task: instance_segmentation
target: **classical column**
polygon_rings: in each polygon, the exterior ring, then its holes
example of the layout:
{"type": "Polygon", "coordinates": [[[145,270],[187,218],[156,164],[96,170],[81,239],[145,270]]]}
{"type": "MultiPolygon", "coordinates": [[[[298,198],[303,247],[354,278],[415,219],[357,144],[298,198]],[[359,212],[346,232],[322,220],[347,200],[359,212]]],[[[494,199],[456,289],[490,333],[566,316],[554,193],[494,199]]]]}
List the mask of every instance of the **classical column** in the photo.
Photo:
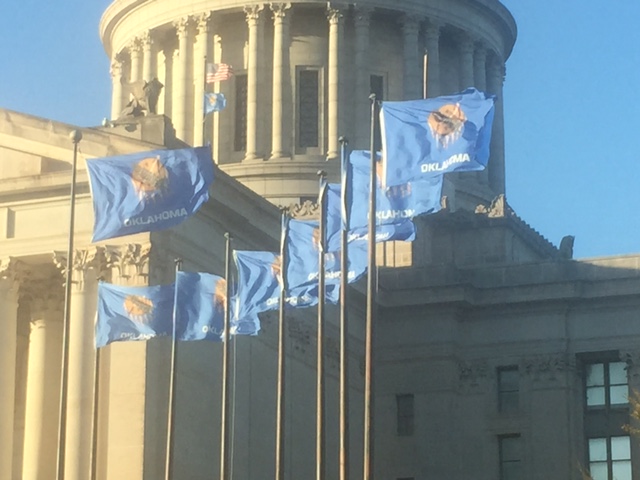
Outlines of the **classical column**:
{"type": "Polygon", "coordinates": [[[496,195],[505,193],[505,161],[504,138],[503,88],[505,71],[504,64],[498,57],[494,56],[487,66],[487,87],[488,91],[496,96],[495,113],[491,140],[490,145],[490,159],[488,165],[488,170],[489,184],[496,195]]]}
{"type": "Polygon", "coordinates": [[[142,79],[148,82],[149,81],[156,77],[155,64],[154,60],[155,60],[154,40],[150,31],[145,31],[139,38],[140,43],[142,48],[143,56],[142,79]]]}
{"type": "Polygon", "coordinates": [[[329,4],[327,11],[327,16],[329,23],[328,78],[328,122],[327,129],[328,135],[327,142],[328,146],[327,159],[338,158],[340,153],[338,139],[341,134],[340,107],[341,96],[340,81],[341,54],[343,39],[344,16],[342,9],[332,8],[329,4]]]}
{"type": "Polygon", "coordinates": [[[440,78],[439,42],[440,36],[440,27],[439,23],[433,20],[429,20],[426,26],[425,33],[425,45],[427,53],[427,97],[435,97],[441,95],[440,78]]]}
{"type": "Polygon", "coordinates": [[[196,42],[198,54],[194,55],[194,145],[204,145],[204,127],[205,123],[204,110],[205,76],[205,60],[212,63],[212,35],[211,22],[212,16],[211,12],[206,12],[201,14],[196,18],[197,22],[197,31],[196,42]]]}
{"type": "Polygon", "coordinates": [[[290,75],[289,62],[289,53],[290,39],[289,34],[290,16],[288,12],[291,7],[290,3],[270,4],[273,13],[274,29],[273,80],[272,119],[272,148],[271,159],[291,157],[289,140],[290,136],[285,127],[285,113],[289,109],[285,109],[284,94],[284,84],[289,84],[288,79],[290,75]]]}
{"type": "Polygon", "coordinates": [[[474,49],[474,41],[465,33],[460,33],[458,40],[458,47],[460,58],[460,91],[474,86],[474,65],[473,61],[474,49]]]}
{"type": "Polygon", "coordinates": [[[131,42],[128,47],[130,55],[130,76],[129,81],[132,82],[142,79],[142,67],[141,63],[142,55],[142,45],[139,38],[134,38],[131,42]]]}
{"type": "Polygon", "coordinates": [[[111,119],[115,119],[118,118],[123,109],[123,91],[122,87],[123,77],[123,62],[122,57],[119,53],[112,58],[110,71],[112,80],[112,94],[111,115],[111,119]]]}
{"type": "Polygon", "coordinates": [[[262,49],[261,47],[263,35],[263,20],[262,11],[264,6],[261,4],[244,7],[248,29],[248,58],[247,81],[247,132],[245,160],[254,160],[263,158],[259,151],[258,98],[258,91],[260,78],[258,74],[260,58],[262,49]]]}
{"type": "Polygon", "coordinates": [[[184,17],[174,23],[178,38],[177,61],[173,61],[174,71],[174,92],[172,104],[172,119],[176,132],[176,136],[187,143],[191,143],[188,134],[187,118],[188,82],[189,78],[190,28],[191,21],[190,17],[184,17]]]}
{"type": "Polygon", "coordinates": [[[486,91],[487,86],[486,77],[487,79],[486,68],[486,63],[487,51],[483,44],[477,43],[475,47],[474,55],[473,59],[475,87],[479,90],[486,91]]]}
{"type": "Polygon", "coordinates": [[[372,8],[362,7],[357,7],[355,11],[354,25],[355,29],[355,53],[356,81],[355,104],[356,112],[355,139],[354,148],[369,149],[370,138],[370,103],[369,99],[370,89],[369,49],[370,41],[370,21],[372,12],[372,8]]]}
{"type": "MultiPolygon", "coordinates": [[[[91,247],[83,250],[76,250],[73,257],[72,288],[70,303],[68,385],[67,406],[66,443],[65,449],[66,457],[64,476],[65,480],[83,480],[90,478],[91,468],[92,434],[93,406],[94,401],[93,394],[95,374],[95,357],[94,322],[97,306],[97,278],[101,276],[105,269],[104,247],[91,247]]],[[[63,272],[66,267],[66,252],[62,254],[55,253],[54,261],[63,272]]]]}
{"type": "Polygon", "coordinates": [[[15,399],[17,336],[17,316],[18,300],[17,291],[20,278],[23,272],[21,262],[11,258],[0,259],[0,338],[4,340],[0,351],[0,478],[12,479],[12,469],[15,399]]]}
{"type": "Polygon", "coordinates": [[[25,410],[25,429],[22,480],[50,480],[56,477],[57,447],[57,438],[59,411],[62,344],[63,291],[60,276],[47,280],[33,280],[28,283],[28,295],[31,314],[27,379],[27,392],[25,410]]]}
{"type": "Polygon", "coordinates": [[[162,52],[164,59],[164,88],[160,95],[164,97],[164,103],[163,114],[173,119],[173,93],[175,90],[175,80],[174,60],[176,49],[172,41],[164,45],[162,52]]]}
{"type": "Polygon", "coordinates": [[[419,22],[415,15],[405,15],[402,20],[403,33],[404,73],[403,83],[404,99],[407,100],[421,98],[419,65],[418,44],[419,22]]]}

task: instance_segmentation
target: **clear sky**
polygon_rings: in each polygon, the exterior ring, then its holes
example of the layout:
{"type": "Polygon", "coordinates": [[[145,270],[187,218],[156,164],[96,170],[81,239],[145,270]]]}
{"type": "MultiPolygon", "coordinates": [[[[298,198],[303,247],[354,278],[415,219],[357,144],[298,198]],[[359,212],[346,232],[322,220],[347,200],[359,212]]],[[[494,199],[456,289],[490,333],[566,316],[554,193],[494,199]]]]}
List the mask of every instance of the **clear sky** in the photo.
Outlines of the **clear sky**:
{"type": "MultiPolygon", "coordinates": [[[[505,87],[506,156],[507,164],[507,199],[518,215],[557,246],[564,235],[575,235],[575,257],[589,257],[640,252],[640,160],[635,149],[640,137],[640,30],[637,25],[640,14],[640,3],[636,0],[581,0],[502,0],[516,18],[519,30],[513,54],[508,60],[505,87]]],[[[19,111],[82,126],[97,125],[110,114],[110,86],[109,63],[98,37],[98,21],[110,0],[65,0],[61,2],[38,0],[0,1],[0,107],[19,111]]]]}

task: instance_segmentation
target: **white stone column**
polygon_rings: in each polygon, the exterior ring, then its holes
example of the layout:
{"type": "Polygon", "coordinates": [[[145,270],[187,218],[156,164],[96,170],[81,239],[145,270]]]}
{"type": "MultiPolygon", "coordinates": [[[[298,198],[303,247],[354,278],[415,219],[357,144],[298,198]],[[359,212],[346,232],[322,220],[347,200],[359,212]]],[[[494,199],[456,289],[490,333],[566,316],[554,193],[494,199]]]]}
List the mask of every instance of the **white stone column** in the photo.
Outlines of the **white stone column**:
{"type": "Polygon", "coordinates": [[[405,100],[411,100],[421,98],[419,66],[418,43],[419,23],[418,18],[414,15],[405,15],[402,20],[403,34],[404,73],[403,82],[403,96],[405,100]]]}
{"type": "Polygon", "coordinates": [[[460,59],[460,91],[474,86],[474,64],[473,60],[474,50],[474,41],[465,33],[461,33],[458,38],[458,48],[460,59]]]}
{"type": "Polygon", "coordinates": [[[441,95],[440,76],[439,43],[440,37],[440,27],[439,23],[433,20],[429,20],[426,26],[425,33],[425,41],[427,53],[427,97],[435,97],[441,95]]]}
{"type": "Polygon", "coordinates": [[[342,10],[329,6],[327,13],[329,24],[328,78],[328,108],[327,143],[328,147],[327,156],[328,159],[338,158],[340,154],[338,138],[341,134],[340,110],[341,96],[340,80],[341,54],[343,40],[344,16],[342,10]]]}
{"type": "Polygon", "coordinates": [[[17,333],[18,283],[22,274],[21,263],[11,258],[0,259],[0,338],[4,340],[0,351],[0,478],[10,479],[12,475],[13,441],[14,426],[16,369],[17,333]]]}
{"type": "Polygon", "coordinates": [[[487,55],[487,51],[485,47],[481,43],[477,43],[475,47],[473,62],[474,68],[474,73],[475,87],[479,90],[486,91],[487,87],[486,61],[487,55]]]}
{"type": "Polygon", "coordinates": [[[146,31],[139,38],[142,49],[143,56],[142,79],[148,82],[157,76],[156,71],[155,59],[154,40],[150,31],[146,31]]]}
{"type": "Polygon", "coordinates": [[[504,78],[505,73],[504,64],[499,58],[494,56],[487,66],[487,90],[496,96],[495,113],[490,148],[490,159],[488,165],[488,169],[489,185],[496,195],[505,193],[505,161],[504,138],[503,88],[504,78]]]}
{"type": "Polygon", "coordinates": [[[285,84],[289,84],[288,79],[290,75],[289,60],[290,34],[289,30],[290,22],[290,16],[288,12],[291,7],[290,3],[271,4],[271,9],[273,13],[274,28],[273,71],[272,124],[272,142],[271,159],[286,158],[291,157],[290,132],[286,132],[285,117],[287,111],[283,95],[285,84]]]}
{"type": "Polygon", "coordinates": [[[110,71],[112,80],[112,92],[111,115],[111,119],[117,119],[122,111],[123,109],[123,91],[122,87],[123,77],[123,61],[121,55],[115,55],[113,59],[112,59],[110,71]]]}
{"type": "Polygon", "coordinates": [[[167,44],[165,44],[162,50],[162,54],[164,58],[164,87],[161,96],[164,100],[163,114],[171,118],[173,124],[173,97],[175,89],[175,76],[174,61],[176,49],[172,41],[167,44]]]}
{"type": "Polygon", "coordinates": [[[198,32],[196,37],[197,53],[194,57],[194,145],[204,145],[204,128],[205,124],[204,109],[205,77],[206,71],[205,66],[205,62],[212,62],[212,35],[211,22],[212,16],[211,12],[206,12],[199,15],[196,19],[198,32]]]}
{"type": "Polygon", "coordinates": [[[369,55],[370,47],[370,24],[372,9],[364,7],[358,7],[355,12],[354,24],[355,30],[355,43],[356,95],[355,102],[356,114],[355,137],[354,148],[359,149],[369,149],[370,141],[370,103],[369,99],[370,89],[370,69],[369,64],[370,60],[369,55]]]}
{"type": "Polygon", "coordinates": [[[263,37],[263,17],[262,12],[264,7],[261,3],[256,5],[248,6],[244,8],[248,29],[248,57],[247,80],[247,133],[245,161],[262,159],[262,154],[259,150],[259,121],[258,110],[259,69],[260,56],[262,55],[261,40],[263,37]]]}
{"type": "MultiPolygon", "coordinates": [[[[91,468],[93,409],[94,401],[93,395],[95,375],[95,360],[96,356],[94,327],[97,307],[97,278],[101,276],[105,270],[104,247],[91,247],[83,250],[76,250],[73,258],[72,289],[70,302],[68,382],[65,458],[64,480],[83,480],[90,478],[91,468]]],[[[66,253],[54,255],[54,260],[63,273],[66,266],[66,253]]]]}
{"type": "Polygon", "coordinates": [[[29,339],[29,355],[27,377],[27,393],[25,409],[25,430],[22,480],[50,480],[56,477],[58,427],[59,419],[60,382],[62,354],[62,337],[63,291],[60,278],[56,277],[53,281],[29,281],[29,295],[31,315],[31,325],[29,339]]]}
{"type": "Polygon", "coordinates": [[[174,75],[173,80],[174,92],[172,104],[172,120],[178,138],[188,143],[187,111],[190,50],[190,28],[191,20],[189,16],[174,22],[178,38],[177,62],[175,58],[173,63],[174,71],[174,75]]]}
{"type": "Polygon", "coordinates": [[[142,46],[140,41],[137,37],[131,41],[128,47],[130,55],[130,76],[129,81],[134,82],[142,79],[142,46]]]}

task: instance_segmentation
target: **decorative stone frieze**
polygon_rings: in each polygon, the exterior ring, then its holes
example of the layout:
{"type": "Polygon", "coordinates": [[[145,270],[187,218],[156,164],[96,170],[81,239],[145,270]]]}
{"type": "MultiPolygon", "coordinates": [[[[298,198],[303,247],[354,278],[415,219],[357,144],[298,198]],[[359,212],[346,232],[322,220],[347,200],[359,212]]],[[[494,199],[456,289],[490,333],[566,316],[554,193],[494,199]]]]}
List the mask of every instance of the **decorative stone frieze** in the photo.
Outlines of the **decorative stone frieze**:
{"type": "Polygon", "coordinates": [[[522,371],[534,382],[546,383],[559,381],[562,377],[562,374],[569,370],[575,371],[575,363],[569,360],[566,355],[562,354],[543,355],[527,358],[522,363],[522,371]]]}
{"type": "Polygon", "coordinates": [[[464,391],[473,391],[481,389],[482,386],[488,383],[490,371],[488,364],[484,361],[458,361],[459,382],[460,388],[464,391]]]}

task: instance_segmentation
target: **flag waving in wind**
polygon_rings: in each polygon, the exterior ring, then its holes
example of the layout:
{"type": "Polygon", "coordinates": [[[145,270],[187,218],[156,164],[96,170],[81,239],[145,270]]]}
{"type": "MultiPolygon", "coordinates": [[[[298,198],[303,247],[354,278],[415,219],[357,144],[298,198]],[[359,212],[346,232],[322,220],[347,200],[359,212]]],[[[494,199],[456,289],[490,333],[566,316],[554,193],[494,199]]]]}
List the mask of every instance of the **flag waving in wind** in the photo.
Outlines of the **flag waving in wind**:
{"type": "Polygon", "coordinates": [[[209,147],[173,150],[158,150],[114,157],[90,159],[87,164],[93,202],[95,222],[92,242],[137,233],[162,230],[177,225],[196,212],[201,205],[209,199],[209,189],[214,177],[213,164],[209,147]]]}
{"type": "Polygon", "coordinates": [[[229,80],[234,73],[232,67],[225,63],[206,63],[206,84],[217,82],[229,80]]]}
{"type": "Polygon", "coordinates": [[[383,102],[380,112],[383,156],[383,185],[387,187],[405,184],[413,180],[455,171],[483,170],[489,158],[489,146],[494,114],[494,105],[495,97],[471,88],[459,94],[420,100],[389,102],[383,102]]]}
{"type": "Polygon", "coordinates": [[[221,93],[204,93],[204,114],[208,115],[209,113],[221,111],[226,107],[226,97],[221,93]]]}

